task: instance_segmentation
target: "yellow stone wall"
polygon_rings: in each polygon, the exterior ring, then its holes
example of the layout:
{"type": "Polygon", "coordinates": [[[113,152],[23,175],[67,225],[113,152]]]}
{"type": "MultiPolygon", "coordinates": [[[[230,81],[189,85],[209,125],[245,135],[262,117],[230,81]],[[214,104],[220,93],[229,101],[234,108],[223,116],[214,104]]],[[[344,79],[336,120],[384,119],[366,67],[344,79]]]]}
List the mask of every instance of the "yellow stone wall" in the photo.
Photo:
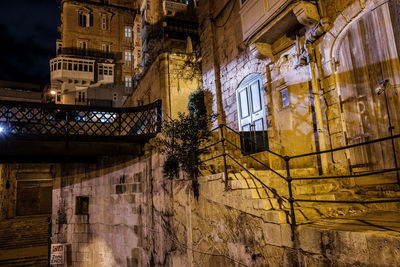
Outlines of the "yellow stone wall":
{"type": "Polygon", "coordinates": [[[161,99],[164,112],[173,119],[177,118],[177,114],[187,112],[188,95],[198,88],[202,88],[201,74],[196,63],[196,58],[194,54],[189,54],[173,52],[173,53],[166,52],[159,55],[140,80],[132,95],[126,101],[126,106],[134,106],[140,103],[147,104],[152,102],[157,99],[161,99]]]}

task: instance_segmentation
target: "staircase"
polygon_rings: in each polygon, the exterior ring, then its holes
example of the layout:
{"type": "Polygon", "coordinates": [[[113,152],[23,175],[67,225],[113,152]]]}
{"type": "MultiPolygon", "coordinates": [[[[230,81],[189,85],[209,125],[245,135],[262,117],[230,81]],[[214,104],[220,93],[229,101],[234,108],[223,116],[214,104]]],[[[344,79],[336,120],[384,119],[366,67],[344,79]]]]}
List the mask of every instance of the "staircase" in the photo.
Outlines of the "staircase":
{"type": "MultiPolygon", "coordinates": [[[[334,218],[386,211],[397,211],[400,207],[400,202],[384,202],[400,198],[400,187],[397,183],[396,173],[392,172],[378,175],[373,175],[355,178],[296,180],[292,181],[293,198],[300,200],[333,201],[343,201],[343,203],[294,202],[294,211],[297,224],[302,224],[325,218],[334,218]],[[384,201],[380,203],[359,204],[355,203],[344,203],[347,201],[384,201]]],[[[235,200],[226,204],[243,211],[249,211],[260,216],[273,223],[290,223],[290,211],[288,185],[286,181],[251,158],[242,154],[239,149],[227,144],[225,149],[226,153],[234,158],[246,169],[240,167],[227,157],[227,162],[229,197],[235,200]],[[265,188],[254,176],[256,177],[272,190],[265,188]]],[[[207,162],[201,173],[209,177],[222,175],[224,171],[223,156],[207,162]]],[[[319,177],[316,168],[290,168],[291,177],[319,177]]],[[[204,158],[210,158],[222,155],[221,145],[210,147],[210,153],[204,158]]],[[[240,141],[237,135],[228,132],[228,139],[240,148],[240,141]]],[[[258,153],[257,158],[262,162],[268,163],[267,153],[258,153]]],[[[285,178],[287,170],[274,170],[285,178]]],[[[210,143],[217,142],[218,136],[214,135],[210,143]]]]}
{"type": "MultiPolygon", "coordinates": [[[[396,176],[393,174],[380,177],[334,179],[300,180],[293,182],[293,195],[295,199],[310,200],[321,200],[344,201],[348,200],[361,201],[383,201],[400,198],[400,187],[396,182],[396,176]]],[[[245,171],[230,173],[228,176],[230,187],[232,191],[239,191],[245,198],[250,199],[253,203],[253,209],[277,212],[285,212],[288,216],[290,212],[290,208],[288,200],[288,187],[287,182],[270,171],[266,170],[260,170],[250,169],[248,170],[274,191],[286,201],[280,201],[274,194],[264,187],[255,179],[245,171]]],[[[349,203],[329,203],[307,202],[294,202],[296,223],[305,223],[322,218],[327,218],[356,215],[378,211],[394,211],[399,210],[400,206],[399,202],[365,204],[349,203]]],[[[292,177],[307,177],[312,176],[313,169],[291,169],[292,177]]],[[[280,171],[282,175],[285,172],[280,171]]],[[[285,216],[278,216],[282,218],[285,216]]]]}
{"type": "MultiPolygon", "coordinates": [[[[17,216],[7,220],[0,221],[0,266],[48,266],[48,232],[49,228],[48,221],[50,214],[28,215],[31,210],[28,209],[26,214],[19,211],[23,216],[17,216]]],[[[52,164],[29,164],[25,163],[17,166],[15,176],[19,182],[28,181],[40,181],[43,183],[49,183],[51,187],[54,169],[52,164]]],[[[51,212],[51,192],[50,195],[43,195],[46,197],[35,200],[45,202],[46,209],[36,210],[32,212],[51,212]]],[[[27,205],[29,203],[22,202],[27,205]]]]}
{"type": "Polygon", "coordinates": [[[48,262],[48,215],[37,215],[35,216],[20,216],[0,222],[0,266],[47,266],[48,262]]]}

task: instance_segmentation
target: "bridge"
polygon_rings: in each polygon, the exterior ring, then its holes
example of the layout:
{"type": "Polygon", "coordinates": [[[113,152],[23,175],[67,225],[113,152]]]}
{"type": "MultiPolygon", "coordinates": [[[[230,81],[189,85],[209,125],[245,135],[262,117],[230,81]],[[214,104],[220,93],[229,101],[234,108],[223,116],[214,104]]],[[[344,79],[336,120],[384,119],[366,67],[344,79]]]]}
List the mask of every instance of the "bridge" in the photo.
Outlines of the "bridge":
{"type": "Polygon", "coordinates": [[[161,124],[161,101],[157,100],[151,104],[137,107],[118,108],[83,106],[25,102],[5,101],[0,101],[0,161],[5,162],[41,160],[47,157],[54,159],[58,158],[75,160],[79,157],[106,155],[115,155],[139,153],[141,145],[160,132],[161,124]]]}

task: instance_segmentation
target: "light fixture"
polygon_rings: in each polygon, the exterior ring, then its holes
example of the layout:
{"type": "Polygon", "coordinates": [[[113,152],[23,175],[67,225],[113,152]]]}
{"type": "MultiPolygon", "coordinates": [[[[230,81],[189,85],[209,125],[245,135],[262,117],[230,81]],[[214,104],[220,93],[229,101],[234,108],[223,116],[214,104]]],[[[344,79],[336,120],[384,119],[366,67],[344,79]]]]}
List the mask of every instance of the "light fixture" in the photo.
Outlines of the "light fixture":
{"type": "Polygon", "coordinates": [[[384,81],[383,79],[375,89],[375,92],[378,94],[376,95],[380,95],[385,92],[386,86],[388,82],[389,81],[385,79],[384,81]]]}
{"type": "Polygon", "coordinates": [[[51,90],[50,93],[52,95],[56,95],[57,92],[55,90],[51,90]]]}

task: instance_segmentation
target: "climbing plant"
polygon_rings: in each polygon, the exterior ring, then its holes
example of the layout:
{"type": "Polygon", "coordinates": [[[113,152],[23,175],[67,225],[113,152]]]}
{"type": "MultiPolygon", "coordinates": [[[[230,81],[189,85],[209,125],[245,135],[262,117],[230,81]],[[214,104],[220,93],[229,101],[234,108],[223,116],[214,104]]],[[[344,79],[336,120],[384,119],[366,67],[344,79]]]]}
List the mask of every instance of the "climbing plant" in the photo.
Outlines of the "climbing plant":
{"type": "Polygon", "coordinates": [[[155,144],[157,149],[162,153],[166,155],[166,159],[163,165],[164,177],[171,179],[177,179],[181,169],[192,181],[192,186],[195,198],[198,198],[199,190],[198,178],[202,164],[200,157],[208,152],[203,144],[209,140],[211,133],[208,129],[208,126],[217,116],[207,114],[206,107],[204,100],[205,91],[199,88],[189,96],[188,110],[188,114],[179,113],[177,119],[170,121],[164,121],[162,133],[162,137],[156,138],[155,144]]]}

